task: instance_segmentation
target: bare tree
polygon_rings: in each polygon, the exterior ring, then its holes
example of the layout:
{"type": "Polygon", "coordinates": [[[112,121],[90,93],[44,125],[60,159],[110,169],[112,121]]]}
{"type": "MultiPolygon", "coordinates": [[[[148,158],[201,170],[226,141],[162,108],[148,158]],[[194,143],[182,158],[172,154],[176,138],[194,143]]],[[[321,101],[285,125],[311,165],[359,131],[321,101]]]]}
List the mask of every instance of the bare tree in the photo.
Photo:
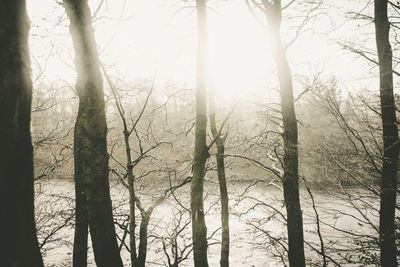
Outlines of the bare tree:
{"type": "Polygon", "coordinates": [[[209,155],[206,140],[207,117],[206,76],[206,50],[207,28],[207,13],[206,0],[196,0],[197,24],[198,47],[197,48],[197,63],[196,86],[197,90],[196,95],[196,112],[195,135],[195,144],[193,166],[193,179],[191,185],[191,196],[192,228],[194,263],[196,267],[208,267],[207,250],[207,230],[205,222],[205,215],[203,197],[205,169],[205,165],[209,155]]]}
{"type": "MultiPolygon", "coordinates": [[[[155,152],[165,146],[172,147],[172,143],[164,141],[160,141],[152,130],[153,125],[156,120],[155,114],[162,113],[162,107],[166,107],[168,103],[180,90],[168,96],[164,102],[155,106],[151,100],[154,90],[155,77],[151,82],[151,87],[144,86],[145,91],[144,103],[139,106],[138,114],[135,117],[128,113],[129,107],[123,103],[127,96],[123,97],[121,93],[123,91],[115,85],[104,66],[102,64],[102,69],[114,98],[117,114],[122,124],[123,141],[126,163],[121,163],[112,153],[110,156],[117,164],[122,171],[116,169],[112,169],[124,186],[129,192],[129,226],[119,225],[124,229],[124,233],[128,233],[130,238],[129,243],[129,248],[132,266],[140,267],[144,267],[146,263],[148,245],[148,241],[150,234],[148,228],[154,210],[179,188],[189,183],[193,178],[189,176],[174,185],[171,180],[171,167],[167,167],[159,169],[154,169],[151,167],[146,167],[144,171],[140,169],[140,164],[145,164],[147,159],[158,161],[155,152]],[[151,194],[154,196],[147,207],[137,192],[139,187],[136,183],[157,173],[166,173],[167,171],[170,184],[156,196],[157,193],[151,194]],[[136,209],[139,209],[140,219],[138,245],[137,247],[136,228],[138,221],[136,217],[136,209]]],[[[126,239],[121,238],[121,247],[124,243],[126,239]]],[[[168,123],[165,121],[160,121],[161,126],[168,123]]],[[[164,115],[167,116],[167,108],[164,115]]],[[[150,177],[154,180],[158,177],[150,177]]],[[[189,256],[185,253],[185,259],[189,256]]],[[[178,132],[175,137],[180,135],[178,132]]],[[[175,171],[175,180],[177,180],[175,171]]]]}
{"type": "Polygon", "coordinates": [[[289,242],[289,262],[291,266],[305,266],[303,225],[299,194],[298,157],[298,132],[296,115],[294,105],[292,76],[286,53],[286,49],[281,40],[281,32],[282,11],[295,1],[290,1],[287,6],[282,7],[281,0],[263,0],[259,2],[255,0],[251,0],[254,5],[263,12],[267,20],[271,36],[273,50],[273,54],[277,68],[280,91],[280,103],[283,126],[283,131],[282,135],[284,146],[283,166],[284,172],[282,179],[283,182],[284,196],[287,213],[287,226],[289,242]]]}
{"type": "Polygon", "coordinates": [[[380,222],[379,226],[381,258],[381,266],[397,266],[397,250],[395,242],[395,216],[397,183],[397,174],[399,151],[399,143],[398,130],[396,116],[396,112],[393,90],[392,50],[389,39],[389,35],[390,25],[388,19],[388,0],[375,0],[375,21],[376,41],[379,63],[379,87],[382,123],[383,127],[383,147],[384,151],[383,160],[381,188],[380,193],[380,222]]]}
{"type": "Polygon", "coordinates": [[[74,141],[75,183],[76,209],[76,220],[73,266],[87,266],[87,234],[89,225],[95,259],[97,266],[122,266],[122,261],[118,249],[113,219],[109,185],[107,143],[106,137],[107,129],[105,115],[105,106],[102,80],[98,58],[97,49],[92,26],[90,10],[87,1],[65,0],[63,2],[70,21],[70,29],[75,51],[75,63],[78,76],[76,84],[76,91],[79,97],[79,107],[77,119],[75,124],[74,141]]]}
{"type": "MultiPolygon", "coordinates": [[[[221,208],[221,217],[222,235],[221,246],[220,267],[229,267],[229,238],[230,240],[229,231],[229,201],[226,178],[225,171],[225,143],[228,133],[222,134],[222,130],[226,121],[226,120],[222,123],[220,131],[218,130],[216,122],[216,118],[215,95],[214,88],[211,88],[210,91],[209,103],[210,113],[210,126],[213,138],[216,145],[217,151],[216,157],[217,165],[217,173],[219,186],[220,190],[221,208]]],[[[228,114],[227,118],[230,116],[228,114]]]]}
{"type": "Polygon", "coordinates": [[[187,236],[185,232],[190,224],[190,217],[185,217],[191,212],[183,208],[178,206],[177,210],[173,219],[172,225],[172,229],[166,229],[167,236],[158,237],[161,239],[162,243],[163,252],[167,259],[168,267],[177,267],[183,262],[188,259],[192,251],[193,247],[190,236],[187,236]]]}
{"type": "MultiPolygon", "coordinates": [[[[340,218],[347,218],[353,220],[366,229],[355,231],[349,231],[331,222],[321,219],[321,224],[341,234],[342,242],[347,239],[349,244],[343,245],[345,249],[332,246],[329,250],[342,258],[345,262],[361,264],[379,264],[380,259],[379,252],[380,241],[378,220],[379,216],[379,199],[381,195],[379,184],[382,177],[384,152],[383,147],[381,118],[379,94],[375,92],[368,93],[366,89],[360,94],[349,93],[346,97],[337,87],[337,82],[333,79],[326,81],[320,81],[316,79],[312,87],[307,110],[311,114],[319,113],[323,119],[311,121],[314,129],[303,129],[303,134],[311,135],[314,140],[312,149],[315,153],[313,165],[324,165],[324,170],[319,170],[317,174],[323,176],[330,187],[338,188],[336,200],[349,208],[344,210],[333,208],[323,212],[340,214],[340,218]]],[[[397,230],[394,239],[398,238],[397,230]]]]}
{"type": "MultiPolygon", "coordinates": [[[[157,142],[148,148],[143,147],[142,139],[139,132],[138,125],[141,121],[147,107],[154,88],[154,79],[150,89],[147,94],[143,105],[140,109],[139,113],[130,126],[127,119],[127,115],[119,93],[103,65],[102,64],[102,69],[113,95],[118,113],[122,123],[123,129],[124,142],[126,161],[123,174],[121,174],[117,171],[113,171],[120,179],[123,184],[129,191],[129,228],[128,232],[130,237],[129,245],[131,262],[132,266],[141,267],[145,266],[147,251],[148,226],[152,213],[156,207],[163,202],[165,196],[162,196],[152,203],[148,209],[144,207],[140,199],[135,192],[135,180],[143,177],[151,173],[151,171],[147,172],[144,176],[136,177],[135,168],[142,160],[148,157],[153,150],[166,143],[167,142],[157,142]],[[137,139],[139,147],[139,155],[135,158],[132,157],[132,151],[130,142],[130,138],[133,133],[137,139]],[[136,230],[136,213],[135,206],[140,210],[141,220],[139,232],[139,247],[136,246],[136,238],[135,234],[136,230]]],[[[124,166],[120,162],[119,166],[124,166]]],[[[116,159],[111,155],[114,160],[116,159]]]]}
{"type": "Polygon", "coordinates": [[[0,5],[0,49],[1,53],[0,72],[0,121],[1,125],[0,134],[1,145],[0,158],[0,167],[2,184],[0,193],[3,206],[0,213],[2,220],[1,226],[2,246],[2,264],[6,266],[43,266],[36,233],[34,217],[33,157],[30,129],[31,113],[32,85],[28,41],[29,23],[26,11],[26,2],[22,0],[2,1],[0,5]]]}

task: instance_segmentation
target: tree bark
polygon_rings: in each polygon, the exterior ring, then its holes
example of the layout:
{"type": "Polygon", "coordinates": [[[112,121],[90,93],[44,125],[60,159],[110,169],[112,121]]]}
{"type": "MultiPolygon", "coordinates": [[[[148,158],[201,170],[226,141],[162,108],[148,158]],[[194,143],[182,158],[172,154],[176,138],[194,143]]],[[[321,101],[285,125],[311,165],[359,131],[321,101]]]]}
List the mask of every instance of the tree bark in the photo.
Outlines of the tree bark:
{"type": "Polygon", "coordinates": [[[108,160],[106,135],[107,131],[102,79],[92,24],[90,11],[87,1],[75,0],[63,0],[70,23],[70,30],[75,52],[75,63],[78,75],[76,85],[76,89],[79,99],[79,106],[77,118],[75,125],[74,138],[75,182],[85,185],[83,193],[86,198],[88,221],[96,264],[100,267],[122,266],[122,261],[120,257],[116,239],[115,229],[113,221],[108,174],[108,160]]]}
{"type": "Polygon", "coordinates": [[[194,267],[208,267],[207,252],[207,232],[205,220],[203,197],[203,191],[205,171],[205,165],[209,156],[206,141],[207,114],[206,83],[206,34],[207,30],[206,11],[206,0],[196,0],[198,43],[197,52],[196,99],[196,115],[195,138],[195,146],[193,166],[193,178],[191,184],[191,205],[193,249],[194,257],[194,267]]]}
{"type": "Polygon", "coordinates": [[[1,224],[0,231],[2,248],[1,255],[1,265],[6,266],[15,266],[19,267],[30,266],[43,266],[36,233],[34,214],[33,156],[30,130],[32,87],[28,41],[29,23],[26,11],[26,4],[24,0],[16,0],[14,1],[0,1],[0,8],[0,92],[0,159],[1,187],[0,191],[2,207],[0,211],[1,224]]]}
{"type": "Polygon", "coordinates": [[[379,226],[380,236],[380,248],[381,256],[380,260],[383,267],[392,266],[397,266],[397,260],[396,256],[397,252],[395,241],[395,212],[397,184],[397,171],[399,152],[399,141],[394,99],[393,88],[392,50],[389,39],[389,35],[390,25],[388,19],[387,6],[388,0],[375,0],[375,20],[376,42],[379,60],[380,84],[380,95],[383,132],[384,153],[381,185],[380,208],[380,222],[379,226]]]}
{"type": "Polygon", "coordinates": [[[88,223],[87,204],[85,190],[84,177],[78,176],[84,172],[80,168],[82,167],[79,158],[74,158],[75,164],[75,229],[74,236],[73,259],[73,267],[86,267],[87,265],[88,234],[88,223]]]}
{"type": "Polygon", "coordinates": [[[292,76],[285,49],[281,41],[280,31],[281,17],[281,1],[278,0],[266,7],[267,13],[267,18],[271,34],[273,45],[273,55],[277,66],[280,91],[281,110],[283,125],[283,133],[284,151],[283,166],[284,170],[283,181],[284,198],[287,215],[287,226],[289,245],[289,265],[299,267],[305,266],[303,227],[302,213],[299,194],[298,171],[298,135],[297,122],[294,104],[292,76]]]}

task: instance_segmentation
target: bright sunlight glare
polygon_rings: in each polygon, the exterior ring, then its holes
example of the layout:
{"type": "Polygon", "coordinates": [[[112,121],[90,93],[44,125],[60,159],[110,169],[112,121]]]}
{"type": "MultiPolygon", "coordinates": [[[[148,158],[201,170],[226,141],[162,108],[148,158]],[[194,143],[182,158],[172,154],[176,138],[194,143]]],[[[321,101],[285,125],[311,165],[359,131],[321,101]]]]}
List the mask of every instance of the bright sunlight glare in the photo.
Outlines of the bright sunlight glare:
{"type": "MultiPolygon", "coordinates": [[[[106,3],[96,14],[94,25],[101,60],[115,75],[130,81],[145,79],[155,79],[160,88],[165,82],[188,88],[194,88],[195,74],[196,22],[193,8],[185,7],[185,3],[173,0],[133,1],[116,0],[106,3]]],[[[216,9],[210,0],[208,14],[209,39],[208,46],[209,56],[208,65],[210,81],[215,89],[218,99],[231,102],[241,99],[251,100],[260,96],[276,85],[275,68],[270,49],[268,35],[263,25],[249,11],[244,1],[215,1],[216,9]]],[[[69,35],[66,15],[62,7],[53,0],[42,0],[40,1],[28,1],[28,10],[32,22],[31,43],[34,75],[45,69],[48,79],[73,85],[74,79],[72,44],[69,35]]],[[[288,55],[294,76],[324,71],[350,81],[358,79],[356,69],[365,73],[366,66],[349,55],[345,55],[336,43],[331,42],[328,34],[305,31],[288,51],[288,55]],[[352,76],[348,78],[348,62],[352,62],[352,76]],[[354,64],[359,64],[360,68],[354,68],[354,64]]],[[[89,1],[93,12],[100,1],[89,1]]],[[[295,91],[302,91],[295,87],[295,91]]]]}

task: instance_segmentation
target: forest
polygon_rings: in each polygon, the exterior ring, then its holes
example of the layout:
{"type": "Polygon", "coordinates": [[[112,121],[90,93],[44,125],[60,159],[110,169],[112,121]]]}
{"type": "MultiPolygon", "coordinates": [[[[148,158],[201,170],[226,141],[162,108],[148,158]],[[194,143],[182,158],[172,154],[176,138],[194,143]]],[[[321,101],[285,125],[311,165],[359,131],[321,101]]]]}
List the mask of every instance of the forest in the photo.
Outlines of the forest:
{"type": "Polygon", "coordinates": [[[397,118],[400,108],[400,2],[391,0],[137,0],[0,0],[0,214],[0,267],[52,267],[193,266],[197,267],[340,266],[397,266],[400,259],[400,204],[398,200],[399,138],[397,118]]]}

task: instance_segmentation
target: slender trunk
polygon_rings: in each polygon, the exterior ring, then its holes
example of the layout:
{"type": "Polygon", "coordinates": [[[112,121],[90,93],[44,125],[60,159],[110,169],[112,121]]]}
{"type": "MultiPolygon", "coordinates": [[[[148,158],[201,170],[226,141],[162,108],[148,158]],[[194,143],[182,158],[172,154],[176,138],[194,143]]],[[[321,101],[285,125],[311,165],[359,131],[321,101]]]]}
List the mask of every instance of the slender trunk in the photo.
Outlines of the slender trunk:
{"type": "Polygon", "coordinates": [[[147,245],[148,233],[147,233],[149,221],[150,221],[151,213],[145,212],[144,216],[143,214],[142,216],[142,220],[140,226],[139,235],[140,243],[139,241],[138,255],[137,259],[133,265],[133,266],[138,267],[145,267],[145,263],[147,254],[147,245]]]}
{"type": "Polygon", "coordinates": [[[206,99],[206,29],[207,25],[206,18],[206,0],[196,0],[197,24],[198,37],[197,60],[197,66],[196,85],[197,89],[196,96],[196,115],[195,138],[195,147],[193,165],[193,178],[191,184],[191,205],[192,227],[194,262],[194,267],[208,267],[207,252],[207,232],[205,220],[203,197],[203,191],[206,161],[209,156],[207,149],[206,140],[207,114],[206,99]]]}
{"type": "Polygon", "coordinates": [[[399,141],[394,99],[393,91],[392,58],[392,51],[389,39],[389,35],[390,25],[388,20],[387,7],[388,0],[375,0],[375,19],[376,41],[379,61],[380,83],[380,93],[381,109],[383,129],[384,154],[381,186],[380,225],[379,224],[380,238],[381,264],[383,267],[392,266],[397,266],[395,235],[395,212],[397,184],[397,171],[399,151],[399,141]]]}
{"type": "Polygon", "coordinates": [[[125,146],[126,162],[126,176],[128,179],[128,183],[123,185],[127,187],[129,194],[129,218],[130,252],[130,256],[132,267],[137,260],[136,243],[136,237],[135,235],[136,227],[135,204],[136,206],[135,184],[134,165],[132,160],[131,151],[129,140],[132,130],[128,130],[128,127],[125,116],[125,112],[119,96],[116,89],[103,65],[101,63],[101,67],[108,83],[114,96],[117,109],[123,125],[123,133],[125,146]]]}
{"type": "Polygon", "coordinates": [[[280,34],[281,14],[281,1],[276,1],[271,6],[268,19],[270,29],[272,36],[274,58],[277,66],[280,91],[281,110],[283,125],[283,133],[284,151],[283,166],[284,170],[283,181],[284,198],[287,215],[287,225],[289,249],[289,265],[299,267],[305,266],[304,244],[303,229],[302,213],[299,194],[298,171],[298,135],[297,122],[294,104],[292,77],[286,54],[286,51],[281,42],[280,34]]]}
{"type": "Polygon", "coordinates": [[[147,211],[144,209],[139,199],[135,199],[136,204],[141,213],[141,222],[139,232],[139,241],[138,256],[136,260],[132,262],[132,266],[137,267],[144,267],[145,265],[147,253],[148,235],[148,225],[152,214],[155,208],[164,201],[165,197],[161,197],[152,204],[147,211]]]}
{"type": "MultiPolygon", "coordinates": [[[[132,167],[128,167],[128,179],[129,201],[130,214],[129,223],[130,245],[130,254],[131,262],[132,266],[136,266],[133,264],[135,263],[137,259],[136,244],[136,240],[135,231],[136,227],[135,208],[135,196],[134,181],[134,177],[132,167]]],[[[130,151],[129,154],[130,156],[130,151]]]]}
{"type": "Polygon", "coordinates": [[[116,239],[115,229],[113,220],[108,175],[108,160],[106,134],[107,130],[105,115],[105,107],[102,80],[93,29],[91,23],[91,15],[87,1],[75,0],[63,0],[70,23],[70,30],[75,52],[75,63],[78,74],[76,88],[79,98],[79,106],[74,135],[74,156],[79,162],[75,175],[76,179],[84,179],[88,217],[88,221],[96,264],[100,267],[122,266],[116,239]]]}
{"type": "Polygon", "coordinates": [[[219,136],[221,133],[218,132],[216,124],[215,111],[215,93],[212,87],[210,90],[210,126],[213,137],[216,141],[217,153],[216,157],[217,163],[217,172],[220,191],[221,205],[221,223],[222,231],[221,250],[220,267],[229,267],[229,244],[230,240],[229,231],[229,202],[226,179],[225,172],[225,166],[224,162],[225,156],[224,157],[226,135],[224,136],[219,136]]]}
{"type": "Polygon", "coordinates": [[[179,266],[180,258],[178,250],[178,235],[176,235],[175,238],[174,245],[173,243],[174,256],[175,254],[173,266],[169,266],[172,267],[177,267],[179,266]]]}
{"type": "Polygon", "coordinates": [[[283,161],[284,165],[283,187],[284,191],[284,197],[287,214],[287,225],[289,244],[289,264],[296,267],[305,266],[302,212],[300,202],[298,176],[298,137],[296,116],[295,114],[293,97],[291,76],[289,66],[285,60],[279,68],[278,66],[278,73],[280,84],[281,108],[283,123],[284,157],[283,161]]]}
{"type": "MultiPolygon", "coordinates": [[[[131,263],[133,267],[137,259],[136,244],[136,238],[135,234],[136,230],[136,225],[135,202],[136,198],[135,193],[135,177],[133,171],[133,167],[129,139],[130,135],[127,126],[125,118],[123,114],[122,110],[119,110],[121,118],[123,123],[124,129],[125,150],[127,158],[127,176],[128,180],[129,202],[129,223],[130,245],[130,253],[131,263]]],[[[118,108],[122,108],[120,105],[118,108]]],[[[120,100],[115,100],[118,101],[120,100]]]]}
{"type": "Polygon", "coordinates": [[[15,266],[19,267],[30,266],[43,266],[36,233],[34,215],[33,157],[30,131],[32,84],[30,73],[30,60],[28,42],[29,23],[26,11],[26,4],[24,0],[17,0],[13,1],[0,1],[0,8],[0,102],[0,159],[1,187],[0,192],[2,207],[0,212],[1,224],[0,231],[2,248],[1,255],[1,266],[15,266]]]}
{"type": "Polygon", "coordinates": [[[224,153],[225,147],[223,138],[219,138],[216,143],[217,147],[217,168],[219,185],[220,189],[221,205],[221,215],[222,237],[221,250],[220,267],[229,267],[229,239],[230,241],[229,232],[229,213],[227,185],[226,181],[224,159],[224,153]]]}

